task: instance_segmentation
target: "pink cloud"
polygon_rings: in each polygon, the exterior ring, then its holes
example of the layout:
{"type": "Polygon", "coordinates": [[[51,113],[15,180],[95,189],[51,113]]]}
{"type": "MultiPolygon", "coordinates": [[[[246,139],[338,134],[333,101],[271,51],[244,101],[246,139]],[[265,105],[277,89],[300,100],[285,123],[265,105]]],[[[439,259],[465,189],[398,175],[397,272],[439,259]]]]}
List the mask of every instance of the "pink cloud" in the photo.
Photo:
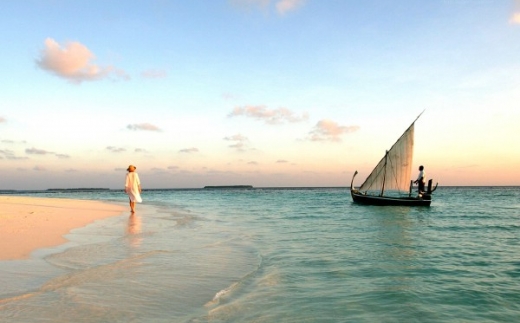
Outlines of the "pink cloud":
{"type": "Polygon", "coordinates": [[[228,146],[231,148],[233,148],[239,151],[244,151],[247,145],[248,139],[248,138],[240,134],[237,134],[229,137],[225,137],[224,140],[229,141],[236,142],[233,144],[228,146]]]}
{"type": "Polygon", "coordinates": [[[305,1],[303,0],[244,0],[229,0],[232,4],[236,6],[241,8],[250,9],[256,7],[266,10],[265,9],[269,8],[273,3],[277,13],[281,15],[294,10],[301,6],[305,1]]]}
{"type": "Polygon", "coordinates": [[[7,121],[4,117],[0,117],[0,123],[6,123],[7,121]]]}
{"type": "Polygon", "coordinates": [[[509,22],[512,24],[520,25],[520,12],[515,12],[512,16],[509,22]]]}
{"type": "Polygon", "coordinates": [[[276,9],[279,14],[283,15],[290,11],[292,11],[303,5],[304,1],[305,0],[281,0],[276,3],[276,9]]]}
{"type": "Polygon", "coordinates": [[[36,60],[36,64],[41,68],[66,79],[74,83],[80,83],[84,81],[90,81],[97,80],[109,77],[113,75],[117,78],[127,79],[129,78],[124,71],[111,66],[102,67],[93,63],[95,56],[86,46],[78,42],[67,42],[64,47],[59,45],[53,38],[47,38],[44,43],[45,46],[41,53],[41,57],[36,60]]]}
{"type": "Polygon", "coordinates": [[[341,141],[341,136],[345,134],[354,132],[359,130],[359,126],[341,126],[335,122],[330,120],[320,120],[309,134],[309,140],[314,141],[341,141]]]}
{"type": "Polygon", "coordinates": [[[295,113],[286,108],[280,108],[272,110],[267,109],[265,106],[247,106],[243,107],[236,107],[227,117],[244,116],[251,118],[264,121],[268,124],[280,124],[285,122],[289,122],[291,123],[304,121],[308,119],[308,115],[305,113],[300,116],[295,115],[295,113]]]}
{"type": "Polygon", "coordinates": [[[161,129],[154,125],[147,123],[143,123],[139,124],[131,124],[127,125],[127,129],[137,131],[152,131],[161,132],[161,129]]]}

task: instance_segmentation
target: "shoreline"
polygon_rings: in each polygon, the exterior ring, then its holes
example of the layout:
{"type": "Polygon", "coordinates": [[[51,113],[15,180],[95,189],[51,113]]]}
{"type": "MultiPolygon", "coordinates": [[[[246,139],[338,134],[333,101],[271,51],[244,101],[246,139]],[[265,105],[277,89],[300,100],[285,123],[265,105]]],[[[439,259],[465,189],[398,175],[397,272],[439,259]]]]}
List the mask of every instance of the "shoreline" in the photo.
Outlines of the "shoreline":
{"type": "Polygon", "coordinates": [[[35,250],[57,246],[68,241],[65,237],[71,230],[85,226],[97,220],[120,215],[127,210],[126,206],[108,203],[103,201],[81,200],[58,198],[47,198],[6,195],[0,195],[0,246],[0,261],[9,260],[18,260],[30,258],[31,254],[35,250]]]}

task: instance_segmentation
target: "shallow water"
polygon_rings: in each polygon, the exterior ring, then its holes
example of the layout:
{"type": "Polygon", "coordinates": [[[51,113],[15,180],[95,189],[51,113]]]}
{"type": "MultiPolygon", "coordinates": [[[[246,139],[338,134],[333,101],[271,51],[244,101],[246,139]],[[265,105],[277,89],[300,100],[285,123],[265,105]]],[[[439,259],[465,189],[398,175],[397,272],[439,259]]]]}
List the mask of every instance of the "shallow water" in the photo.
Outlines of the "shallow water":
{"type": "MultiPolygon", "coordinates": [[[[35,252],[30,260],[0,262],[0,322],[515,322],[520,315],[520,188],[454,188],[438,188],[431,208],[383,207],[360,206],[352,203],[348,189],[159,190],[143,192],[145,203],[138,205],[136,216],[124,215],[100,221],[72,232],[66,245],[35,252]]],[[[119,191],[89,193],[85,192],[37,194],[43,196],[100,199],[126,204],[124,195],[119,191]]]]}

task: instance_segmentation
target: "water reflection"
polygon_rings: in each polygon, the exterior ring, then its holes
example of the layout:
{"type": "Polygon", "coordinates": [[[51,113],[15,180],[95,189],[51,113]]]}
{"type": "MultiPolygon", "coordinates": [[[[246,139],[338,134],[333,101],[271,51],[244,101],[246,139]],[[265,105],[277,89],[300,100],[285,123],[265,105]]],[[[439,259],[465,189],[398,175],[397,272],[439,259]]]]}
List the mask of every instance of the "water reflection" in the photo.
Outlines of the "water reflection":
{"type": "Polygon", "coordinates": [[[142,239],[140,234],[141,232],[141,218],[134,213],[132,213],[129,218],[128,221],[126,232],[131,246],[134,247],[139,247],[141,243],[142,239]]]}

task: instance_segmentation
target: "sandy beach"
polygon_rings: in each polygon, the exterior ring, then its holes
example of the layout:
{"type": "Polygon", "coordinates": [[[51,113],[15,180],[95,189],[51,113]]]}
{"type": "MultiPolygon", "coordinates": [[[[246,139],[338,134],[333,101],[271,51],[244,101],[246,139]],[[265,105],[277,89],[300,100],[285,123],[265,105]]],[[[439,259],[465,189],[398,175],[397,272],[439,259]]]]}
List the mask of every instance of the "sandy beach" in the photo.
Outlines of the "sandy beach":
{"type": "Polygon", "coordinates": [[[63,199],[13,196],[0,196],[0,260],[11,260],[28,258],[33,250],[55,246],[66,242],[64,236],[73,229],[82,227],[97,220],[112,216],[117,216],[127,209],[123,206],[98,201],[63,199]]]}

